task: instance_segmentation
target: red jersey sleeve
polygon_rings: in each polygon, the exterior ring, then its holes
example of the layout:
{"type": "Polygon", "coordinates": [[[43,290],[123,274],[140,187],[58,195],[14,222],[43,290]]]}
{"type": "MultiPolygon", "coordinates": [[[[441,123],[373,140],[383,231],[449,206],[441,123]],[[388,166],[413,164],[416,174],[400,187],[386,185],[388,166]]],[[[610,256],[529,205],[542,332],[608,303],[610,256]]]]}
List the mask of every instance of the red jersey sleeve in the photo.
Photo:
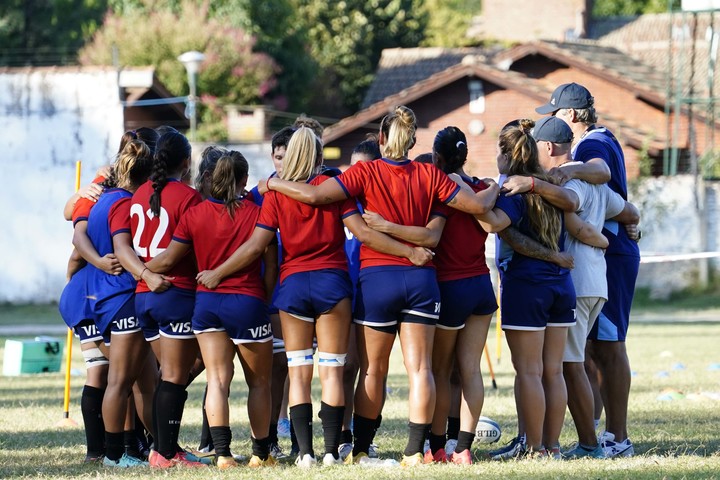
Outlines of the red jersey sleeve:
{"type": "Polygon", "coordinates": [[[275,231],[279,228],[279,221],[277,192],[270,192],[265,193],[262,207],[256,225],[257,226],[268,230],[275,231]]]}
{"type": "MultiPolygon", "coordinates": [[[[74,227],[78,221],[87,221],[90,211],[96,203],[84,197],[80,197],[76,202],[73,208],[71,219],[73,223],[74,227]]],[[[97,184],[101,183],[105,181],[105,177],[101,176],[97,176],[92,182],[97,184]]]]}
{"type": "Polygon", "coordinates": [[[446,204],[450,202],[457,194],[461,187],[449,178],[447,174],[446,174],[436,167],[431,169],[432,175],[432,183],[435,188],[435,193],[440,201],[446,204]]]}
{"type": "Polygon", "coordinates": [[[366,181],[367,170],[365,162],[359,162],[352,166],[340,175],[332,178],[338,182],[345,192],[347,196],[351,198],[359,195],[363,192],[366,181]]]}
{"type": "Polygon", "coordinates": [[[130,224],[130,215],[131,197],[125,197],[116,202],[111,208],[109,214],[108,219],[111,235],[114,236],[121,233],[131,233],[130,224]]]}
{"type": "Polygon", "coordinates": [[[192,234],[189,225],[192,221],[191,217],[193,212],[189,211],[186,211],[181,218],[172,236],[172,240],[188,244],[192,243],[192,234]]]}

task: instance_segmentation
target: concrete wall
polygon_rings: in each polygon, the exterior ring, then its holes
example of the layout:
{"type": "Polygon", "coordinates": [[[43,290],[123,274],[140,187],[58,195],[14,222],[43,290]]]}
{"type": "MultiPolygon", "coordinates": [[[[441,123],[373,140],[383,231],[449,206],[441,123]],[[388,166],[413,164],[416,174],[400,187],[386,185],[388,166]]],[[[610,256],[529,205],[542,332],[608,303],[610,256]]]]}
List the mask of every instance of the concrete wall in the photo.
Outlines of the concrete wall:
{"type": "Polygon", "coordinates": [[[89,182],[98,167],[109,162],[117,149],[123,126],[123,111],[118,99],[117,72],[100,69],[82,72],[66,68],[58,71],[39,69],[0,74],[0,170],[4,184],[0,192],[0,223],[3,227],[0,246],[0,302],[44,302],[56,300],[65,282],[65,269],[71,249],[72,226],[62,218],[62,207],[75,188],[75,161],[83,160],[83,183],[89,182]]]}

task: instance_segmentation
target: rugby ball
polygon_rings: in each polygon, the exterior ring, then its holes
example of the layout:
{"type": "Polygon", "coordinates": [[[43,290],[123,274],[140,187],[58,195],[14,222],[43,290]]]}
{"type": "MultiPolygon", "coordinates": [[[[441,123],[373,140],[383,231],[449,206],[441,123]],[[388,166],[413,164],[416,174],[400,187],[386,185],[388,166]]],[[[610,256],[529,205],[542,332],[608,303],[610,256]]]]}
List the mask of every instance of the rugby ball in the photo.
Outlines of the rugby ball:
{"type": "Polygon", "coordinates": [[[483,443],[490,444],[499,441],[501,434],[501,428],[499,424],[493,420],[485,416],[481,416],[478,421],[476,428],[476,432],[475,440],[479,443],[483,443]]]}

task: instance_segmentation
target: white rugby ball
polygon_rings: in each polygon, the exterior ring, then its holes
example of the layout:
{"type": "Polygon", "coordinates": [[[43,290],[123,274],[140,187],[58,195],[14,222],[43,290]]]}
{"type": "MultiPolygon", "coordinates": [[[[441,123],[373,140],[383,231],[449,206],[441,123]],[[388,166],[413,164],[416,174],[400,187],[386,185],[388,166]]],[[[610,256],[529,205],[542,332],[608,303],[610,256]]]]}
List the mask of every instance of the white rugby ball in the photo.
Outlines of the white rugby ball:
{"type": "Polygon", "coordinates": [[[485,416],[481,416],[478,421],[476,428],[476,432],[475,440],[479,443],[484,443],[489,444],[498,442],[501,436],[501,428],[499,424],[493,420],[485,416]]]}

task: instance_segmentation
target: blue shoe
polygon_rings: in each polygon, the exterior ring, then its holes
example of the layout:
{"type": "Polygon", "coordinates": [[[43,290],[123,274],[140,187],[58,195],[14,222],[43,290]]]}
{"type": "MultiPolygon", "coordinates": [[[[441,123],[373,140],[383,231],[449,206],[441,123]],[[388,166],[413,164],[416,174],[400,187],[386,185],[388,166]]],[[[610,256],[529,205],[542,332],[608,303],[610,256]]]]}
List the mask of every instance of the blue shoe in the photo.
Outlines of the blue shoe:
{"type": "Polygon", "coordinates": [[[103,458],[103,465],[109,467],[125,468],[142,467],[147,467],[149,466],[148,462],[143,461],[135,457],[130,456],[124,453],[121,458],[116,461],[112,460],[107,457],[103,458]]]}
{"type": "Polygon", "coordinates": [[[277,426],[277,436],[280,438],[290,438],[291,434],[290,425],[290,420],[287,418],[279,419],[277,426]]]}
{"type": "Polygon", "coordinates": [[[183,451],[185,459],[191,462],[196,462],[201,463],[207,465],[212,465],[213,456],[199,456],[194,453],[190,450],[187,449],[183,451]]]}
{"type": "Polygon", "coordinates": [[[603,448],[602,444],[599,444],[595,447],[588,448],[578,443],[574,448],[568,451],[563,453],[564,457],[569,459],[584,458],[591,458],[602,459],[606,458],[605,450],[603,448]]]}

